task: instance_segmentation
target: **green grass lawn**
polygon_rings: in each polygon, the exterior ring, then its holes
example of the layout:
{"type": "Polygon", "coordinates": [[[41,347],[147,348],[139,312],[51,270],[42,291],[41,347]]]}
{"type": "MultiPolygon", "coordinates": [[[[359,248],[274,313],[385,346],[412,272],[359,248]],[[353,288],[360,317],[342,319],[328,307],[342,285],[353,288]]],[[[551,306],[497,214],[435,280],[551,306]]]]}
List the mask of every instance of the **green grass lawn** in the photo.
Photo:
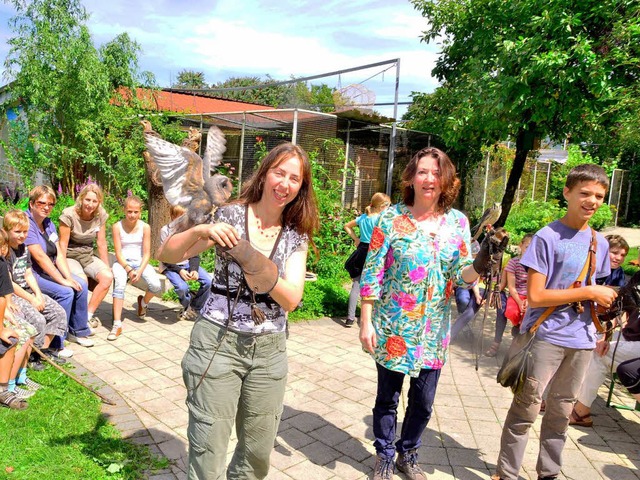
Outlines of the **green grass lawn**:
{"type": "Polygon", "coordinates": [[[622,266],[626,274],[632,275],[640,269],[634,265],[630,265],[629,262],[633,260],[638,259],[638,247],[632,247],[629,251],[622,266]]]}
{"type": "Polygon", "coordinates": [[[109,424],[100,412],[100,402],[95,396],[50,366],[41,372],[30,372],[29,377],[45,386],[28,400],[29,408],[23,411],[0,408],[0,479],[58,479],[62,480],[81,479],[138,479],[146,477],[143,472],[167,468],[169,464],[168,460],[151,455],[147,447],[129,443],[122,439],[116,428],[109,424]]]}

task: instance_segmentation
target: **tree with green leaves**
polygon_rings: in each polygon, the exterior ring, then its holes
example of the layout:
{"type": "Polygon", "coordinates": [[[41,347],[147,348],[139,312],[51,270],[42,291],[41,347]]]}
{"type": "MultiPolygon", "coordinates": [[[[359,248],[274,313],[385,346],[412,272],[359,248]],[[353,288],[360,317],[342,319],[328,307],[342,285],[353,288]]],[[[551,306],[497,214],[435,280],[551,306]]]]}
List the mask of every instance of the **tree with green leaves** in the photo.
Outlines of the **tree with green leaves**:
{"type": "MultiPolygon", "coordinates": [[[[11,97],[3,108],[19,105],[25,114],[12,123],[10,130],[11,141],[6,150],[10,159],[20,172],[27,186],[36,170],[45,171],[53,185],[61,184],[64,191],[73,193],[76,185],[83,183],[91,169],[108,175],[113,173],[117,160],[109,150],[109,135],[116,117],[131,113],[123,109],[118,111],[111,102],[122,92],[121,87],[128,89],[129,95],[119,97],[118,103],[135,103],[135,95],[131,95],[131,89],[143,82],[148,83],[154,81],[149,75],[141,76],[137,69],[137,57],[140,51],[139,45],[126,34],[120,35],[97,50],[94,46],[86,24],[88,14],[78,0],[34,0],[28,2],[13,0],[17,15],[9,21],[15,36],[9,39],[10,50],[5,62],[6,70],[13,81],[10,86],[11,97]]],[[[137,122],[135,117],[131,117],[128,122],[137,122]]],[[[141,134],[138,149],[142,147],[141,134]]]]}
{"type": "MultiPolygon", "coordinates": [[[[443,126],[440,133],[448,145],[477,140],[488,145],[511,137],[515,140],[516,154],[502,202],[502,215],[497,223],[503,225],[510,210],[528,153],[534,148],[534,139],[548,137],[559,141],[569,137],[573,142],[594,141],[610,136],[620,118],[628,113],[624,105],[639,77],[638,46],[640,42],[640,4],[634,0],[609,0],[576,2],[567,0],[511,0],[410,0],[428,21],[423,41],[438,42],[442,48],[433,73],[442,84],[437,93],[426,97],[417,94],[413,99],[426,106],[437,106],[441,114],[437,119],[443,126]]],[[[413,109],[412,120],[418,123],[425,117],[439,115],[430,109],[420,113],[413,109]]]]}
{"type": "Polygon", "coordinates": [[[201,89],[208,88],[208,84],[206,83],[205,76],[204,72],[200,71],[187,70],[183,70],[178,73],[176,81],[172,86],[173,88],[196,89],[201,89]]]}
{"type": "Polygon", "coordinates": [[[325,112],[335,111],[337,107],[348,103],[336,89],[324,84],[316,85],[303,82],[284,84],[278,84],[271,76],[267,75],[264,79],[256,76],[234,77],[212,85],[212,89],[251,87],[260,87],[226,91],[212,92],[213,96],[251,103],[255,103],[280,108],[302,108],[325,112]]]}

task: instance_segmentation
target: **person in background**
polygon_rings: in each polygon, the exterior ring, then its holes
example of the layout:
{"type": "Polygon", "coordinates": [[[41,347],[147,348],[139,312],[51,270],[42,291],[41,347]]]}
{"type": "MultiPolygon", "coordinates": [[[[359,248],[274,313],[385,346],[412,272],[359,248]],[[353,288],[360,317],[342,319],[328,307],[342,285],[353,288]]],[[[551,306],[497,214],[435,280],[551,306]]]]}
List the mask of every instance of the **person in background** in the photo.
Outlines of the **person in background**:
{"type": "MultiPolygon", "coordinates": [[[[605,379],[607,371],[611,368],[614,350],[610,348],[610,343],[600,336],[593,351],[587,372],[577,397],[577,401],[570,416],[569,424],[578,426],[589,427],[593,426],[593,421],[591,417],[591,406],[597,395],[598,389],[605,379]]],[[[625,275],[621,265],[624,261],[629,250],[629,245],[621,235],[609,235],[605,237],[609,245],[609,256],[611,268],[611,273],[607,278],[597,279],[597,284],[620,287],[625,285],[625,275]]],[[[620,328],[614,335],[613,340],[617,345],[615,352],[615,365],[637,357],[640,349],[640,343],[626,340],[620,328]]]]}
{"type": "Polygon", "coordinates": [[[640,401],[640,358],[635,358],[623,362],[617,367],[616,372],[620,381],[628,390],[639,403],[640,401]]]}
{"type": "MultiPolygon", "coordinates": [[[[20,398],[25,399],[30,398],[42,386],[27,377],[26,368],[34,338],[37,333],[36,329],[30,324],[26,320],[17,306],[12,301],[13,293],[6,295],[6,303],[7,307],[4,314],[4,327],[12,329],[18,336],[18,341],[16,347],[15,355],[8,384],[8,390],[20,398]]],[[[4,229],[0,229],[0,255],[3,259],[0,263],[1,275],[9,275],[9,266],[7,262],[7,258],[10,250],[8,235],[4,229]]]]}
{"type": "MultiPolygon", "coordinates": [[[[477,313],[485,304],[485,289],[478,286],[478,284],[474,284],[471,289],[467,289],[459,287],[455,288],[456,304],[459,314],[455,321],[451,327],[451,341],[454,341],[462,331],[475,317],[477,313]],[[459,295],[464,299],[469,298],[468,302],[461,312],[458,300],[459,295]],[[467,292],[465,297],[463,292],[467,292]]],[[[501,341],[506,324],[506,320],[504,316],[504,311],[506,303],[506,297],[504,290],[506,287],[506,278],[504,270],[499,278],[499,284],[497,284],[497,290],[500,296],[500,304],[496,311],[496,328],[494,341],[501,341]]],[[[478,251],[479,245],[477,241],[472,241],[472,254],[478,251]]],[[[484,354],[488,356],[493,356],[491,348],[484,354]]],[[[497,275],[493,280],[495,286],[498,281],[497,275]]]]}
{"type": "Polygon", "coordinates": [[[441,370],[448,357],[450,302],[454,286],[469,288],[479,277],[479,271],[485,271],[490,260],[488,235],[474,261],[471,255],[471,239],[468,220],[463,214],[451,207],[458,194],[460,186],[453,163],[445,153],[436,148],[425,148],[416,153],[402,173],[403,201],[384,210],[373,232],[361,280],[361,313],[360,340],[363,348],[373,356],[377,370],[377,393],[373,410],[373,432],[375,439],[376,461],[373,480],[392,480],[395,467],[411,480],[426,480],[418,461],[418,451],[423,433],[430,419],[441,370]],[[397,410],[405,375],[411,376],[407,407],[399,439],[396,438],[397,410]]]}
{"type": "MultiPolygon", "coordinates": [[[[200,266],[200,256],[196,255],[178,264],[161,263],[161,268],[160,272],[164,274],[173,286],[183,308],[179,315],[179,319],[184,320],[194,320],[207,299],[211,285],[211,276],[205,269],[200,266]],[[188,281],[197,281],[200,285],[198,290],[193,296],[189,288],[188,281]]],[[[180,206],[172,206],[170,209],[170,217],[172,221],[176,219],[185,213],[186,209],[180,206]]],[[[160,235],[160,245],[170,236],[169,224],[162,227],[160,235]]]]}
{"type": "MultiPolygon", "coordinates": [[[[29,232],[24,242],[28,249],[33,262],[33,273],[42,293],[49,296],[61,305],[65,311],[68,322],[68,340],[85,347],[93,347],[94,341],[89,337],[94,334],[88,324],[88,285],[84,279],[73,274],[70,270],[65,255],[59,255],[60,248],[58,232],[54,224],[49,217],[56,202],[56,194],[50,186],[36,186],[29,194],[29,208],[26,212],[30,222],[29,232]]],[[[50,355],[67,358],[73,355],[73,351],[60,345],[60,350],[50,348],[50,355]]]]}
{"type": "MultiPolygon", "coordinates": [[[[11,280],[8,272],[8,268],[0,268],[0,406],[17,410],[25,410],[28,406],[26,400],[17,396],[16,393],[9,391],[9,383],[14,362],[15,357],[16,345],[18,342],[18,335],[13,329],[5,327],[4,323],[7,304],[7,298],[12,292],[11,280]]],[[[4,260],[0,259],[0,267],[4,260]]]]}
{"type": "Polygon", "coordinates": [[[94,316],[98,307],[105,297],[113,281],[113,277],[109,263],[106,235],[106,225],[108,214],[102,206],[104,196],[101,188],[96,184],[89,184],[82,188],[77,197],[75,205],[64,209],[59,219],[60,241],[60,255],[67,257],[67,262],[72,273],[84,279],[90,278],[97,282],[94,288],[88,303],[88,323],[92,328],[96,328],[102,323],[94,316]],[[94,242],[97,246],[98,257],[94,256],[94,242]]]}
{"type": "Polygon", "coordinates": [[[143,203],[141,199],[136,196],[128,196],[124,202],[124,208],[125,218],[112,226],[114,249],[116,261],[113,265],[112,270],[114,278],[113,297],[113,325],[107,339],[114,342],[122,333],[122,314],[124,299],[124,294],[127,282],[136,283],[142,278],[147,284],[148,290],[137,298],[137,315],[142,318],[146,315],[148,304],[154,296],[161,292],[161,285],[159,277],[149,262],[151,255],[151,234],[149,225],[140,219],[143,203]]]}
{"type": "Polygon", "coordinates": [[[369,245],[369,241],[374,227],[377,223],[380,213],[389,206],[391,202],[389,197],[385,193],[377,192],[372,196],[370,204],[365,209],[365,213],[350,221],[344,225],[344,229],[354,241],[356,249],[351,255],[345,264],[352,280],[352,286],[349,297],[347,318],[345,322],[345,327],[349,328],[354,325],[356,309],[360,294],[360,276],[366,257],[369,245]],[[357,225],[359,229],[359,238],[355,233],[353,229],[357,225]]]}
{"type": "Polygon", "coordinates": [[[509,298],[507,299],[503,292],[504,288],[501,289],[502,301],[502,311],[498,316],[496,322],[496,330],[493,343],[484,355],[491,357],[495,357],[500,347],[508,319],[514,327],[513,335],[515,335],[526,311],[527,275],[525,268],[520,264],[520,260],[524,254],[531,241],[533,234],[525,234],[522,239],[519,246],[520,254],[510,259],[503,271],[502,278],[505,282],[509,292],[509,298]]]}
{"type": "MultiPolygon", "coordinates": [[[[49,347],[52,341],[56,336],[63,337],[67,329],[67,320],[65,311],[57,302],[47,295],[42,293],[32,272],[30,254],[24,243],[29,230],[29,218],[25,212],[16,209],[6,212],[3,221],[3,229],[7,233],[10,250],[7,258],[13,284],[14,293],[12,300],[26,320],[36,329],[37,335],[34,340],[34,345],[46,354],[50,354],[49,347]]],[[[29,366],[37,370],[41,370],[45,367],[41,362],[40,355],[32,351],[29,366]]],[[[58,363],[67,363],[64,359],[53,357],[58,363]]]]}

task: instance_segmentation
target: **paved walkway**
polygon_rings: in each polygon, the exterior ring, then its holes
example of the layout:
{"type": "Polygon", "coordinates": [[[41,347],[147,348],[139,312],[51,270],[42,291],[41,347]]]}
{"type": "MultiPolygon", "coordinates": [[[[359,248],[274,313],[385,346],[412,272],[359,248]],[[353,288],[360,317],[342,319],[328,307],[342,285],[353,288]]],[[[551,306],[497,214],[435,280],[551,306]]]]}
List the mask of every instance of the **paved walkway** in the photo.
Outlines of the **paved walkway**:
{"type": "MultiPolygon", "coordinates": [[[[374,362],[360,349],[356,328],[345,329],[338,320],[322,320],[292,324],[288,343],[290,370],[283,419],[272,458],[269,479],[321,480],[367,478],[373,467],[371,412],[376,387],[374,362]]],[[[124,334],[115,342],[106,341],[110,319],[110,304],[104,303],[99,312],[106,325],[99,329],[95,347],[88,349],[75,345],[74,361],[93,374],[92,381],[106,384],[101,390],[117,401],[116,407],[104,406],[103,412],[133,441],[149,445],[172,460],[172,469],[152,475],[151,480],[185,479],[187,452],[185,390],[181,378],[180,362],[187,345],[192,323],[176,321],[177,305],[153,300],[146,321],[136,318],[133,306],[139,291],[130,287],[127,291],[124,334]]],[[[449,479],[474,480],[487,479],[495,466],[502,424],[511,400],[511,393],[494,382],[498,361],[506,348],[505,344],[497,359],[482,357],[479,371],[475,371],[471,340],[467,336],[451,346],[451,358],[442,374],[436,398],[434,415],[423,438],[420,460],[430,479],[449,479]]],[[[639,413],[604,407],[605,391],[603,387],[594,406],[595,428],[570,428],[564,459],[563,479],[591,480],[600,478],[622,480],[640,478],[640,418],[639,413]]],[[[534,424],[521,478],[535,480],[536,439],[540,424],[539,420],[534,424]]],[[[629,397],[620,392],[621,400],[631,404],[629,397]]]]}
{"type": "Polygon", "coordinates": [[[640,247],[640,228],[611,227],[608,227],[600,232],[604,235],[611,235],[615,234],[620,235],[626,240],[631,247],[640,247]]]}

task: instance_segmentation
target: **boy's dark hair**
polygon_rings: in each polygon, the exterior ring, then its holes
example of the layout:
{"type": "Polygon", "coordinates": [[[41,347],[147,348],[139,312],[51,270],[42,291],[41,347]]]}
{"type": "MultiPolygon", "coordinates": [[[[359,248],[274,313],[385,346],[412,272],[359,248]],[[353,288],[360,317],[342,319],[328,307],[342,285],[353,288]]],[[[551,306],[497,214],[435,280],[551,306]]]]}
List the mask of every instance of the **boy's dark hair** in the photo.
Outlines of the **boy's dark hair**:
{"type": "Polygon", "coordinates": [[[534,234],[532,233],[526,233],[522,238],[520,242],[521,243],[522,243],[526,240],[531,240],[534,236],[534,234]]]}
{"type": "Polygon", "coordinates": [[[567,177],[565,187],[571,190],[576,185],[581,182],[596,182],[608,190],[609,186],[609,179],[604,169],[600,166],[593,164],[581,164],[571,169],[567,177]]]}
{"type": "Polygon", "coordinates": [[[609,248],[620,248],[624,250],[628,253],[630,248],[627,242],[622,236],[618,235],[608,235],[605,237],[609,244],[609,248]]]}

